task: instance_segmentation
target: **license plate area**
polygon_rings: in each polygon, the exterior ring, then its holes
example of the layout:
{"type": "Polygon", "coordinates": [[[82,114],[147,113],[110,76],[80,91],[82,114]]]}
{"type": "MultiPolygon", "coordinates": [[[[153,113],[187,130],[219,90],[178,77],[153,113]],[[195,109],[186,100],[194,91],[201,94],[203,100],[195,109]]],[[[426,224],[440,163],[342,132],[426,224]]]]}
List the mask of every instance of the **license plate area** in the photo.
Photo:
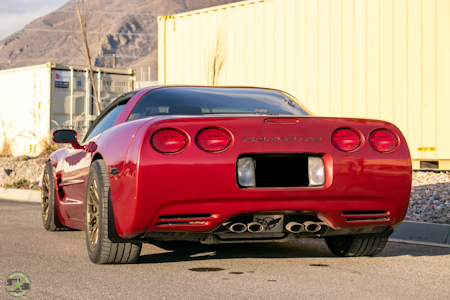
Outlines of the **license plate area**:
{"type": "Polygon", "coordinates": [[[262,225],[264,228],[262,232],[271,232],[276,233],[283,232],[284,227],[284,216],[282,215],[254,215],[253,218],[253,222],[256,222],[262,225]]]}
{"type": "Polygon", "coordinates": [[[309,186],[308,169],[308,157],[300,156],[263,156],[254,158],[255,166],[256,187],[304,187],[309,186]]]}

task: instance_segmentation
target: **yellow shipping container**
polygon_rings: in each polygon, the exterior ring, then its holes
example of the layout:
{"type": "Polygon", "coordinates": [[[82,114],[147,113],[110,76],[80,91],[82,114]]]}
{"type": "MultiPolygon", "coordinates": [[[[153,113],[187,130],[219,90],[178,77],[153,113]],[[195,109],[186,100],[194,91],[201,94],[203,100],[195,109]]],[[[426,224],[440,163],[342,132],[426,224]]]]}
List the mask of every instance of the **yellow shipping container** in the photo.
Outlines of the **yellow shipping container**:
{"type": "Polygon", "coordinates": [[[414,168],[419,169],[422,161],[439,161],[439,169],[450,170],[450,139],[446,137],[450,126],[450,93],[450,0],[261,0],[242,2],[158,18],[158,44],[159,84],[190,84],[203,85],[210,84],[215,54],[217,85],[233,85],[260,86],[280,89],[291,93],[317,115],[382,119],[396,124],[405,135],[410,147],[414,168]],[[223,70],[216,67],[223,62],[223,70]]]}

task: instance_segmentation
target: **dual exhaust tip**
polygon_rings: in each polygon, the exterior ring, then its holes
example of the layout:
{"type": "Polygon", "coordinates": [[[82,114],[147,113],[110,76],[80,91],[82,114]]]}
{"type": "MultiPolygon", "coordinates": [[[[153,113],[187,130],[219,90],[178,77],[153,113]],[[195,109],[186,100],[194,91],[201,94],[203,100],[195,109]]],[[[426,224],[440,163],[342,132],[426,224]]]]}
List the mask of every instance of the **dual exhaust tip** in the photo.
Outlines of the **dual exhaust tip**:
{"type": "Polygon", "coordinates": [[[315,222],[311,221],[307,221],[303,223],[304,224],[297,222],[291,222],[285,225],[286,230],[292,233],[299,233],[305,231],[314,233],[320,231],[323,223],[315,222]]]}
{"type": "Polygon", "coordinates": [[[232,232],[237,233],[242,233],[248,230],[250,232],[260,232],[264,230],[264,226],[256,222],[252,222],[247,224],[241,223],[234,223],[229,226],[229,230],[232,232]]]}
{"type": "MultiPolygon", "coordinates": [[[[302,223],[296,222],[292,222],[288,223],[285,227],[288,232],[295,233],[299,233],[305,231],[314,233],[320,231],[321,227],[323,223],[308,221],[302,223]]],[[[229,230],[234,233],[242,233],[248,230],[250,232],[260,232],[264,230],[264,226],[256,222],[252,222],[247,224],[242,223],[234,223],[229,226],[229,230]]]]}

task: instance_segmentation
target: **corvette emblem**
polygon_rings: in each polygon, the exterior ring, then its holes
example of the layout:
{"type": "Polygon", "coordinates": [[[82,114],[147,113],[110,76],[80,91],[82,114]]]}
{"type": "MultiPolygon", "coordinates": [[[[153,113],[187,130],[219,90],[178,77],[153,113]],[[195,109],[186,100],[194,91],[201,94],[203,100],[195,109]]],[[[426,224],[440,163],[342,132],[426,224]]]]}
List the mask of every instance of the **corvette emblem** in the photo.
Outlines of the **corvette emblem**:
{"type": "Polygon", "coordinates": [[[268,217],[262,219],[260,218],[256,218],[256,220],[259,224],[263,225],[264,229],[265,230],[269,230],[269,231],[273,228],[279,223],[282,218],[278,218],[276,219],[268,217]]]}

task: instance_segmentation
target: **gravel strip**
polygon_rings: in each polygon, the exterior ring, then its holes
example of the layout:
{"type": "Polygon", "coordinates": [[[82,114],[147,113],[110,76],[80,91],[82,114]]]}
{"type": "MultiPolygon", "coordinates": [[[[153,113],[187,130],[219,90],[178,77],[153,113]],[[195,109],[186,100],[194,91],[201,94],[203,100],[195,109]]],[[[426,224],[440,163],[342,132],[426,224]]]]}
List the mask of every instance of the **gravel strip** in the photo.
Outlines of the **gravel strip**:
{"type": "Polygon", "coordinates": [[[450,172],[432,172],[414,171],[412,184],[413,184],[409,207],[408,213],[405,219],[411,221],[450,224],[450,172]]]}
{"type": "Polygon", "coordinates": [[[31,158],[29,157],[24,156],[20,157],[0,157],[0,187],[10,187],[6,185],[12,185],[20,180],[25,179],[30,183],[24,184],[20,187],[15,187],[13,188],[34,189],[38,189],[42,179],[43,170],[45,166],[47,159],[46,157],[31,158]]]}
{"type": "MultiPolygon", "coordinates": [[[[405,219],[411,221],[426,222],[446,224],[450,224],[450,172],[433,172],[413,171],[413,185],[408,213],[405,219]]],[[[32,188],[37,189],[41,181],[42,174],[47,158],[43,157],[39,158],[17,157],[0,157],[0,187],[4,187],[8,184],[12,184],[22,179],[28,180],[30,184],[25,184],[20,188],[32,188]],[[5,180],[2,180],[2,167],[8,176],[4,176],[5,180]]]]}

